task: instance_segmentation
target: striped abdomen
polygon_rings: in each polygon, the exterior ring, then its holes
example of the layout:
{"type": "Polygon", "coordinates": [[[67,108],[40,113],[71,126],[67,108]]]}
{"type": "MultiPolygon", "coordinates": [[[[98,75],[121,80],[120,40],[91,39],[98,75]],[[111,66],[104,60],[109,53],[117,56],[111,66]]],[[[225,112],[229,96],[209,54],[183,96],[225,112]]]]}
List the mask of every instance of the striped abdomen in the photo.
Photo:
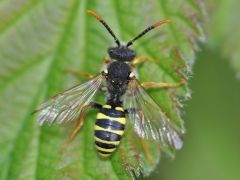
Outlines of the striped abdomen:
{"type": "Polygon", "coordinates": [[[104,105],[98,114],[97,113],[97,118],[95,126],[95,142],[97,150],[101,156],[102,156],[106,157],[111,155],[116,149],[120,142],[121,138],[124,133],[125,126],[126,122],[124,109],[121,107],[117,107],[113,108],[112,106],[108,105],[104,105]]]}

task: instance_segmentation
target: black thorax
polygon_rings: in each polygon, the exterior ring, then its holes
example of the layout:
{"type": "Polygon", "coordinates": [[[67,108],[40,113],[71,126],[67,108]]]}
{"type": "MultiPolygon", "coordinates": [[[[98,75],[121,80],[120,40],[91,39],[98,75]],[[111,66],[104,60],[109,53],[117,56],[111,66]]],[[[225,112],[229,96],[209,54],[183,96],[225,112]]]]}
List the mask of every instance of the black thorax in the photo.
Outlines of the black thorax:
{"type": "Polygon", "coordinates": [[[107,101],[107,103],[113,106],[122,106],[122,101],[121,99],[122,97],[125,93],[126,92],[129,80],[129,74],[131,73],[131,69],[129,65],[127,63],[119,61],[114,61],[108,66],[107,81],[107,88],[109,95],[107,101]]]}

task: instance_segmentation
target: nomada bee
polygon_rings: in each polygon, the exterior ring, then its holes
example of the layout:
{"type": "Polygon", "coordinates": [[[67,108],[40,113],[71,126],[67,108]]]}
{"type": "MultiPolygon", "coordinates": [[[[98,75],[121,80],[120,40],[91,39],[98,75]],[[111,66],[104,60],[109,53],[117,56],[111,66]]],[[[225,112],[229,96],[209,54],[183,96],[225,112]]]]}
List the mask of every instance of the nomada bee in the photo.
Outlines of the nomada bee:
{"type": "Polygon", "coordinates": [[[84,114],[88,108],[93,108],[98,109],[95,126],[95,140],[96,148],[100,156],[107,157],[111,155],[117,148],[124,133],[126,122],[128,120],[137,134],[144,142],[144,139],[158,141],[163,148],[179,150],[182,146],[182,142],[181,138],[182,132],[165,114],[162,110],[152,98],[152,97],[145,92],[144,87],[177,87],[184,84],[184,82],[174,83],[164,83],[150,82],[140,83],[134,73],[134,70],[137,64],[149,59],[144,56],[136,57],[135,51],[129,47],[138,39],[151,30],[163,24],[170,23],[170,20],[163,20],[158,22],[147,28],[129,42],[124,45],[120,42],[113,32],[104,20],[93,11],[86,11],[93,16],[104,26],[114,39],[117,46],[108,48],[108,57],[105,61],[106,67],[102,72],[95,76],[88,74],[81,75],[92,78],[84,84],[78,85],[59,94],[53,97],[39,106],[35,112],[39,112],[38,121],[40,125],[47,123],[51,125],[52,123],[60,124],[77,120],[76,126],[65,143],[64,148],[69,144],[83,125],[84,119],[84,114]],[[95,95],[104,85],[106,88],[106,104],[102,105],[93,101],[95,95]]]}

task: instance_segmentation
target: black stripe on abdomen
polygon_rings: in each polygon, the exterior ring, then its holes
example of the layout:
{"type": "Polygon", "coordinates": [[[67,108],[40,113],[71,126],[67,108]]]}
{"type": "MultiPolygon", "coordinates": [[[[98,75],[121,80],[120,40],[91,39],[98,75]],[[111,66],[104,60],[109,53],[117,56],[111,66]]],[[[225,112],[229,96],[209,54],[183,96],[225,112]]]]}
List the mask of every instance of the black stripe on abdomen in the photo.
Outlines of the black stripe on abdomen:
{"type": "Polygon", "coordinates": [[[103,108],[99,111],[102,113],[108,116],[113,117],[125,117],[125,112],[114,109],[111,109],[103,108]]]}
{"type": "Polygon", "coordinates": [[[117,147],[117,145],[112,144],[108,144],[97,141],[95,141],[95,144],[100,147],[106,149],[112,149],[117,147]]]}
{"type": "Polygon", "coordinates": [[[123,130],[125,129],[125,125],[119,122],[114,120],[104,119],[100,119],[96,121],[96,125],[97,125],[105,129],[118,130],[123,130]]]}
{"type": "Polygon", "coordinates": [[[124,134],[125,124],[126,124],[125,113],[124,109],[121,107],[113,107],[110,105],[103,105],[101,110],[100,111],[97,115],[97,120],[95,126],[95,144],[98,152],[100,156],[107,157],[111,155],[116,149],[119,144],[123,134],[124,134]]]}
{"type": "Polygon", "coordinates": [[[112,154],[112,152],[109,152],[98,150],[99,153],[103,155],[107,155],[108,156],[112,154]]]}
{"type": "Polygon", "coordinates": [[[95,130],[95,136],[100,139],[107,141],[120,141],[121,137],[122,136],[111,132],[100,130],[95,130]]]}

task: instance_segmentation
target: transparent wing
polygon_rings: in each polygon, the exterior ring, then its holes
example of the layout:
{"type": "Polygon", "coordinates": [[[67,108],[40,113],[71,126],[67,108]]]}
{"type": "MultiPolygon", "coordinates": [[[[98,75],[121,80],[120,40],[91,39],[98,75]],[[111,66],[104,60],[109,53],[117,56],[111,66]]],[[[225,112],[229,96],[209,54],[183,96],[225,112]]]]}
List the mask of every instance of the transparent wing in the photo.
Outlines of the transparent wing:
{"type": "Polygon", "coordinates": [[[182,145],[182,141],[181,137],[184,131],[176,126],[165,114],[162,110],[154,101],[151,96],[147,94],[138,81],[136,79],[129,81],[129,89],[128,87],[129,92],[127,92],[124,98],[124,106],[129,112],[128,117],[131,124],[132,124],[135,131],[141,138],[152,140],[157,140],[164,149],[171,153],[175,150],[181,149],[182,145]]]}
{"type": "Polygon", "coordinates": [[[160,144],[156,141],[149,140],[140,138],[134,131],[133,127],[127,123],[130,123],[127,121],[126,131],[124,136],[125,136],[121,141],[121,143],[118,151],[125,169],[133,178],[133,179],[137,179],[140,175],[144,177],[148,176],[156,167],[160,160],[161,154],[161,149],[160,144]]]}
{"type": "Polygon", "coordinates": [[[89,104],[100,87],[105,79],[105,75],[99,74],[92,79],[85,83],[80,85],[78,85],[68,90],[53,97],[45,102],[39,106],[35,112],[38,112],[38,121],[40,125],[47,123],[50,125],[53,123],[61,124],[67,122],[75,120],[79,115],[80,112],[83,107],[89,104]]]}

